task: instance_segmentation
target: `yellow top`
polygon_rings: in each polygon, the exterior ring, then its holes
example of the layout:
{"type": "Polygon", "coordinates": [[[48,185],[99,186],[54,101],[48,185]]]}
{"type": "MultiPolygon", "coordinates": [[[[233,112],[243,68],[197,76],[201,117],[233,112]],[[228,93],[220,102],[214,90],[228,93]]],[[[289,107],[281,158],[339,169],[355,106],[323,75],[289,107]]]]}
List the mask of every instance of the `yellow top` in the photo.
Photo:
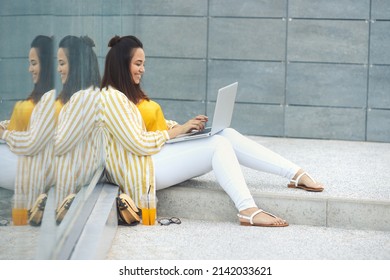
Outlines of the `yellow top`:
{"type": "MultiPolygon", "coordinates": [[[[8,130],[15,131],[26,131],[29,127],[30,119],[33,111],[36,105],[31,99],[28,100],[18,101],[15,105],[10,119],[9,122],[4,128],[8,130]]],[[[63,105],[61,101],[57,100],[55,103],[55,118],[57,119],[58,116],[61,109],[63,105]]]]}
{"type": "Polygon", "coordinates": [[[58,117],[62,108],[64,105],[61,101],[57,99],[55,102],[54,106],[55,108],[55,118],[57,122],[58,118],[58,117]]]}
{"type": "Polygon", "coordinates": [[[137,106],[140,112],[145,124],[147,132],[148,131],[160,131],[167,130],[168,128],[163,112],[159,104],[151,100],[147,101],[148,100],[143,100],[137,104],[137,106]]]}
{"type": "Polygon", "coordinates": [[[30,99],[29,100],[19,101],[15,104],[7,129],[7,130],[18,131],[26,131],[28,128],[29,123],[32,112],[35,106],[34,102],[30,99]]]}

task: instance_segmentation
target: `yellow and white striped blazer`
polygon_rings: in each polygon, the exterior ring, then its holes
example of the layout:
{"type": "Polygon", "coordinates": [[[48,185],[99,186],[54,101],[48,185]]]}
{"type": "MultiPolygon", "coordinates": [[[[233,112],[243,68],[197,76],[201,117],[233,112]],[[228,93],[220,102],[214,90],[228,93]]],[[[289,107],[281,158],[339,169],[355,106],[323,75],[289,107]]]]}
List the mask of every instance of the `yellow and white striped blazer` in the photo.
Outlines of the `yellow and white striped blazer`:
{"type": "Polygon", "coordinates": [[[147,132],[141,115],[136,105],[132,102],[121,92],[111,87],[101,90],[101,97],[105,138],[106,174],[109,181],[120,186],[121,190],[133,198],[134,202],[139,206],[140,198],[142,194],[146,193],[150,186],[150,193],[155,193],[155,178],[153,162],[150,156],[159,152],[169,137],[167,131],[147,132]]]}
{"type": "Polygon", "coordinates": [[[103,131],[101,113],[100,89],[91,87],[85,90],[81,90],[73,94],[71,98],[63,107],[59,115],[55,138],[54,150],[56,167],[56,204],[58,207],[69,194],[75,194],[84,186],[90,183],[92,178],[99,167],[104,165],[104,158],[103,131]]]}

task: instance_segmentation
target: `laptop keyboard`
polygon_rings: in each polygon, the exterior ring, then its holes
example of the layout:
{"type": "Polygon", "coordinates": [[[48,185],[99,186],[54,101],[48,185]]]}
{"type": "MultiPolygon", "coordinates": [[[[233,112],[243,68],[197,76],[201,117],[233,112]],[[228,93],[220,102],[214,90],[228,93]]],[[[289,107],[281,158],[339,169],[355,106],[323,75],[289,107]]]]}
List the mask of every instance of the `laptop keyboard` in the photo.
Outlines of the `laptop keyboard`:
{"type": "Polygon", "coordinates": [[[201,131],[196,132],[192,134],[191,132],[191,135],[196,135],[209,133],[211,131],[211,127],[208,127],[206,128],[201,131]]]}

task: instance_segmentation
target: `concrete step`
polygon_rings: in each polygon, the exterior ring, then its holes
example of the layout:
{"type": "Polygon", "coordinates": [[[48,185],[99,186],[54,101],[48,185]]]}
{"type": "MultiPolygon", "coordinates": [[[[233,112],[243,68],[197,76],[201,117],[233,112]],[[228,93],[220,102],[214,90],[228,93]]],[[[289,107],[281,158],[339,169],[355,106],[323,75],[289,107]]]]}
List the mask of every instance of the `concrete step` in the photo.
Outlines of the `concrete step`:
{"type": "MultiPolygon", "coordinates": [[[[325,185],[325,190],[320,193],[313,193],[300,190],[287,188],[287,180],[274,175],[268,174],[242,167],[242,171],[252,195],[260,208],[284,218],[291,224],[356,229],[390,231],[390,176],[388,171],[390,167],[390,143],[361,142],[261,137],[250,137],[255,141],[296,163],[325,185]]],[[[204,175],[182,183],[176,186],[158,191],[157,195],[159,199],[158,210],[158,216],[173,216],[210,221],[237,221],[236,209],[230,199],[218,184],[215,175],[211,172],[204,175]]]]}
{"type": "MultiPolygon", "coordinates": [[[[263,209],[287,220],[290,224],[340,228],[369,230],[390,231],[390,202],[386,201],[370,199],[339,198],[332,197],[325,194],[318,194],[317,197],[300,195],[294,193],[288,194],[283,194],[257,191],[252,193],[257,204],[263,209]]],[[[238,220],[236,216],[237,211],[233,203],[224,191],[207,189],[201,186],[195,187],[184,185],[190,185],[197,184],[196,179],[192,182],[164,190],[158,191],[157,195],[159,199],[158,210],[158,216],[162,216],[171,217],[171,216],[210,221],[233,222],[238,220]]]]}

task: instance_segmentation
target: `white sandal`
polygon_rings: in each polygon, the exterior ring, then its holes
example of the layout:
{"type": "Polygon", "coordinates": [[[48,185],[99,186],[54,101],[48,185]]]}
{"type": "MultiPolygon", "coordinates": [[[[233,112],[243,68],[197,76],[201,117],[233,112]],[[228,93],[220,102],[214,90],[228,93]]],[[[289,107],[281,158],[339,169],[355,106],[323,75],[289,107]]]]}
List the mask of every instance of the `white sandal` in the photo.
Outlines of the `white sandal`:
{"type": "Polygon", "coordinates": [[[285,220],[283,224],[256,224],[253,222],[253,218],[257,215],[261,213],[264,213],[272,217],[277,218],[276,216],[261,209],[258,209],[258,210],[251,214],[251,216],[247,216],[239,214],[237,214],[238,217],[244,219],[249,220],[249,223],[240,221],[240,225],[247,226],[252,226],[271,227],[283,227],[288,226],[288,224],[285,220]]]}
{"type": "Polygon", "coordinates": [[[325,189],[323,187],[317,188],[309,187],[305,185],[301,184],[299,184],[299,182],[302,177],[302,176],[307,175],[314,183],[318,183],[306,172],[302,172],[296,179],[292,179],[288,185],[287,184],[288,188],[297,188],[302,189],[308,191],[317,192],[321,192],[325,189]]]}

